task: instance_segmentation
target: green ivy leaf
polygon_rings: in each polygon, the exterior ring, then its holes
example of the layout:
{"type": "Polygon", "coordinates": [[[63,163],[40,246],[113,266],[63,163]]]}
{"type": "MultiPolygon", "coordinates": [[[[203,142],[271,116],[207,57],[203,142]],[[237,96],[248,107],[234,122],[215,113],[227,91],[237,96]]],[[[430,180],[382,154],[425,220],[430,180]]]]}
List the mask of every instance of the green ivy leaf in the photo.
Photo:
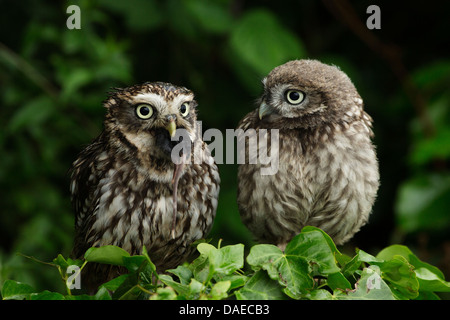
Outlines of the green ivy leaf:
{"type": "Polygon", "coordinates": [[[70,265],[66,260],[60,253],[53,261],[54,264],[60,267],[64,270],[70,265]]]}
{"type": "Polygon", "coordinates": [[[191,270],[187,267],[183,265],[181,265],[176,268],[177,269],[170,269],[166,271],[169,272],[177,276],[179,279],[181,283],[186,285],[189,284],[190,281],[193,276],[193,274],[191,270]]]}
{"type": "Polygon", "coordinates": [[[450,283],[444,280],[435,273],[430,271],[430,269],[422,267],[422,268],[415,269],[415,273],[417,278],[419,282],[420,288],[421,291],[442,292],[450,292],[450,283]]]}
{"type": "Polygon", "coordinates": [[[199,257],[196,258],[189,266],[189,268],[193,274],[194,278],[201,282],[206,282],[209,277],[210,271],[208,255],[207,253],[202,253],[200,247],[199,249],[200,244],[197,248],[197,249],[200,253],[199,257]]]}
{"type": "Polygon", "coordinates": [[[251,265],[254,270],[265,269],[272,280],[277,280],[282,286],[286,287],[284,292],[292,298],[300,298],[302,294],[313,287],[313,280],[309,272],[309,264],[307,260],[298,254],[284,254],[278,247],[271,245],[263,244],[253,246],[247,258],[247,262],[251,265]]]}
{"type": "Polygon", "coordinates": [[[317,264],[319,273],[323,275],[339,272],[341,270],[337,265],[333,253],[338,252],[334,244],[330,239],[332,247],[325,237],[323,232],[316,228],[304,228],[301,233],[296,236],[290,241],[286,247],[285,253],[288,255],[297,255],[303,257],[312,264],[317,264]]]}
{"type": "Polygon", "coordinates": [[[156,293],[152,295],[151,294],[150,300],[175,300],[177,299],[177,295],[173,288],[171,287],[165,287],[163,288],[157,288],[156,293]]]}
{"type": "Polygon", "coordinates": [[[340,272],[336,272],[336,273],[329,274],[327,278],[327,284],[333,291],[339,289],[345,290],[346,289],[351,289],[351,285],[350,283],[344,275],[340,272]]]}
{"type": "Polygon", "coordinates": [[[283,292],[277,281],[271,279],[265,271],[259,270],[250,278],[243,288],[236,292],[236,298],[239,300],[283,300],[288,298],[283,292]]]}
{"type": "Polygon", "coordinates": [[[152,262],[147,251],[147,248],[144,246],[143,245],[142,254],[142,255],[147,259],[148,265],[152,272],[157,278],[158,276],[155,264],[152,262]]]}
{"type": "Polygon", "coordinates": [[[228,297],[228,290],[230,289],[231,283],[230,281],[220,281],[216,283],[215,283],[210,292],[211,299],[215,300],[219,300],[224,299],[228,297]]]}
{"type": "Polygon", "coordinates": [[[34,293],[30,295],[31,300],[65,300],[65,297],[61,294],[57,292],[51,292],[47,290],[43,290],[45,291],[38,293],[34,293]]]}
{"type": "Polygon", "coordinates": [[[403,245],[392,245],[382,250],[377,254],[376,258],[382,260],[388,260],[393,258],[394,256],[399,255],[403,257],[411,264],[416,268],[425,268],[429,270],[440,278],[444,279],[444,275],[438,268],[420,260],[409,248],[403,245]]]}
{"type": "Polygon", "coordinates": [[[19,282],[12,280],[6,280],[4,283],[1,291],[2,297],[5,300],[17,300],[30,299],[31,293],[35,293],[35,289],[29,285],[24,283],[19,282]]]}
{"type": "Polygon", "coordinates": [[[230,281],[230,286],[229,290],[231,290],[244,286],[248,279],[248,276],[244,275],[241,275],[234,274],[230,275],[226,275],[222,276],[220,275],[215,277],[215,280],[224,281],[230,281]]]}
{"type": "Polygon", "coordinates": [[[121,275],[103,284],[101,287],[103,287],[110,291],[116,291],[123,283],[129,275],[130,274],[123,274],[125,275],[121,275]]]}
{"type": "Polygon", "coordinates": [[[187,298],[189,296],[190,292],[189,283],[180,283],[176,281],[174,281],[172,277],[168,275],[164,274],[160,274],[162,275],[159,275],[159,280],[168,286],[172,287],[177,293],[178,295],[183,296],[187,298]]]}
{"type": "Polygon", "coordinates": [[[361,277],[357,282],[354,290],[345,290],[347,291],[338,290],[334,292],[334,297],[340,300],[395,300],[394,296],[391,291],[389,287],[383,280],[377,272],[378,271],[368,268],[364,268],[362,272],[361,277]]]}
{"type": "Polygon", "coordinates": [[[311,291],[305,295],[304,294],[304,298],[311,300],[333,300],[334,298],[332,294],[328,291],[324,289],[317,289],[311,291]]]}
{"type": "Polygon", "coordinates": [[[382,274],[383,279],[388,282],[391,289],[399,298],[403,298],[412,299],[418,296],[419,287],[419,283],[416,276],[412,266],[401,256],[396,255],[390,260],[383,262],[380,266],[382,274]]]}
{"type": "Polygon", "coordinates": [[[239,269],[243,267],[244,263],[244,244],[237,244],[223,247],[219,249],[211,250],[209,253],[209,258],[210,264],[214,270],[214,274],[218,274],[229,275],[239,269]]]}
{"type": "MultiPolygon", "coordinates": [[[[414,268],[402,255],[392,255],[388,260],[383,260],[373,256],[359,249],[357,256],[359,261],[368,263],[372,266],[377,266],[380,270],[383,279],[387,281],[393,293],[400,299],[411,299],[418,296],[419,284],[414,272],[414,268]]],[[[389,256],[383,255],[387,258],[389,256]]]]}
{"type": "Polygon", "coordinates": [[[419,291],[449,292],[450,282],[444,281],[444,274],[437,268],[420,260],[410,249],[402,245],[392,245],[379,252],[377,256],[378,259],[389,260],[396,256],[401,256],[410,264],[414,267],[414,272],[419,284],[419,291]]]}
{"type": "Polygon", "coordinates": [[[196,279],[204,283],[209,282],[214,276],[229,275],[243,267],[244,261],[243,254],[244,256],[244,246],[241,244],[226,246],[219,249],[215,248],[214,246],[207,243],[200,243],[197,248],[201,255],[193,263],[191,269],[196,279]]]}
{"type": "Polygon", "coordinates": [[[139,298],[142,294],[142,291],[140,285],[139,287],[138,276],[135,274],[129,274],[122,283],[113,294],[112,298],[115,300],[135,300],[139,298]]]}
{"type": "Polygon", "coordinates": [[[189,298],[192,299],[198,299],[198,298],[200,295],[205,289],[205,285],[202,283],[193,278],[190,283],[189,286],[189,298]]]}
{"type": "Polygon", "coordinates": [[[100,263],[124,266],[124,262],[123,257],[130,257],[129,253],[121,248],[116,246],[108,245],[96,248],[98,247],[93,247],[87,250],[84,257],[86,261],[100,263]]]}
{"type": "Polygon", "coordinates": [[[274,262],[279,260],[284,256],[282,251],[277,247],[273,245],[267,244],[260,244],[252,247],[248,256],[247,257],[247,261],[252,267],[252,269],[256,271],[262,268],[267,271],[270,277],[274,279],[278,279],[278,274],[276,266],[274,262]]]}
{"type": "Polygon", "coordinates": [[[146,257],[140,255],[136,255],[134,256],[122,256],[123,266],[124,266],[131,272],[138,272],[142,268],[144,263],[148,263],[146,257]]]}
{"type": "Polygon", "coordinates": [[[342,274],[347,278],[352,277],[355,272],[360,269],[362,262],[359,257],[359,251],[357,254],[344,264],[341,270],[342,274]]]}

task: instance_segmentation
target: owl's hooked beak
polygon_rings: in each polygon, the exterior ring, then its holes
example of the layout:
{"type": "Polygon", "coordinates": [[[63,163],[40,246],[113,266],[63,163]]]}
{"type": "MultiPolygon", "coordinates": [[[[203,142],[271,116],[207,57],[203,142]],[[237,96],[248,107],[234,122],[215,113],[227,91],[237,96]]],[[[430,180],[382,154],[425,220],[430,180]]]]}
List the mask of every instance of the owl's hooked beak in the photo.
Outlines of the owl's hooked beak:
{"type": "Polygon", "coordinates": [[[261,121],[263,117],[267,115],[272,114],[273,112],[272,108],[269,106],[264,102],[262,102],[259,107],[259,118],[261,121]]]}
{"type": "Polygon", "coordinates": [[[167,118],[168,122],[169,121],[166,127],[165,128],[169,133],[169,134],[172,139],[175,135],[176,131],[175,117],[177,117],[173,115],[169,115],[167,118]]]}

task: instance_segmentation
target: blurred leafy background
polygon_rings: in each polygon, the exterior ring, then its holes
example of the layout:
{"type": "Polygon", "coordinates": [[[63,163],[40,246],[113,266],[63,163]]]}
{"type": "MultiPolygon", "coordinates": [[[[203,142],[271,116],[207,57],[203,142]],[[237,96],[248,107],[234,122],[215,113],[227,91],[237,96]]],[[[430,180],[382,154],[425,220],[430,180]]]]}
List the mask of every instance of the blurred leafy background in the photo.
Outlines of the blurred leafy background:
{"type": "MultiPolygon", "coordinates": [[[[146,81],[167,81],[190,88],[196,93],[203,130],[234,128],[242,117],[256,106],[254,102],[261,90],[260,80],[274,67],[292,59],[313,58],[340,66],[351,77],[365,102],[365,109],[373,116],[381,174],[381,189],[369,223],[343,250],[351,252],[358,246],[371,254],[392,243],[406,244],[423,260],[438,266],[450,279],[450,81],[449,22],[450,2],[426,1],[358,1],[306,0],[302,1],[188,0],[146,0],[12,1],[0,0],[0,195],[0,285],[6,278],[26,282],[37,288],[53,290],[62,285],[54,282],[54,270],[31,262],[17,252],[50,262],[59,252],[67,256],[71,250],[74,220],[69,198],[67,171],[79,152],[101,131],[104,112],[101,103],[109,89],[146,81]],[[381,30],[366,29],[367,7],[377,3],[381,9],[381,30]],[[66,26],[67,6],[77,4],[81,10],[81,30],[69,30],[66,26]]],[[[236,165],[224,164],[220,166],[222,182],[218,212],[212,233],[213,243],[222,238],[224,244],[253,244],[252,237],[240,221],[236,203],[236,165]]]]}

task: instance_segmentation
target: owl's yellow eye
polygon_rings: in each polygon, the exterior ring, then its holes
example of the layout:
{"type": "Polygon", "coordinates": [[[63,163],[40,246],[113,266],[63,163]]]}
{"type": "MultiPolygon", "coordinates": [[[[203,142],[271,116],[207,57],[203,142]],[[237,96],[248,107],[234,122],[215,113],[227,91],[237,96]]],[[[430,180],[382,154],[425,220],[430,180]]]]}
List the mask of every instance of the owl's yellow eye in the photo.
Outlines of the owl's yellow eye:
{"type": "Polygon", "coordinates": [[[286,91],[285,95],[287,102],[293,105],[297,105],[301,103],[304,99],[305,96],[303,92],[299,90],[289,90],[287,91],[286,91]]]}
{"type": "Polygon", "coordinates": [[[145,120],[151,118],[153,114],[153,109],[150,105],[146,104],[139,104],[136,108],[136,113],[138,117],[145,120]]]}
{"type": "Polygon", "coordinates": [[[183,103],[180,107],[180,114],[184,117],[186,117],[189,113],[189,104],[187,103],[183,103]]]}

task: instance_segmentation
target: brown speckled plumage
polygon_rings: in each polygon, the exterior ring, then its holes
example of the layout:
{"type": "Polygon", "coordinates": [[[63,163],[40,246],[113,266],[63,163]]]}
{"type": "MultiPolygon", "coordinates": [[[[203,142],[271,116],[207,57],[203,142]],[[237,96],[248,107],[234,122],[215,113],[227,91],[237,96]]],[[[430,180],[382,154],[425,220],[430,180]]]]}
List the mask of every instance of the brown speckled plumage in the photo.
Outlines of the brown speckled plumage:
{"type": "MultiPolygon", "coordinates": [[[[71,183],[72,200],[76,214],[76,232],[73,253],[74,258],[82,258],[87,249],[94,246],[115,245],[123,248],[131,254],[140,254],[144,244],[159,272],[175,267],[184,261],[193,250],[191,243],[206,236],[212,226],[217,206],[220,180],[217,167],[197,129],[194,94],[189,90],[166,83],[147,83],[113,91],[104,102],[107,112],[105,118],[103,131],[79,156],[72,166],[71,183]],[[192,143],[197,142],[201,146],[200,151],[201,162],[183,165],[178,185],[176,223],[173,231],[173,182],[175,166],[170,157],[170,151],[177,142],[171,142],[169,133],[166,128],[170,117],[174,117],[177,130],[186,128],[192,143]],[[137,116],[137,107],[141,103],[153,109],[153,115],[148,119],[142,119],[137,116]],[[183,116],[180,108],[186,102],[189,108],[187,114],[183,116]]],[[[97,286],[120,273],[119,269],[102,265],[88,264],[86,272],[82,276],[82,282],[91,293],[97,286]]]]}
{"type": "Polygon", "coordinates": [[[349,240],[367,221],[376,197],[379,184],[378,164],[374,147],[371,141],[373,134],[371,127],[372,119],[363,109],[363,102],[350,79],[339,68],[327,65],[314,60],[295,60],[273,69],[263,81],[264,89],[258,108],[245,116],[238,126],[242,129],[279,129],[279,171],[273,175],[260,175],[260,168],[265,166],[258,164],[243,164],[239,166],[238,177],[238,203],[242,220],[260,242],[278,244],[281,248],[307,224],[321,228],[331,236],[337,244],[342,244],[349,240]],[[292,90],[296,91],[292,98],[300,97],[298,104],[288,103],[287,96],[292,90]]]}

